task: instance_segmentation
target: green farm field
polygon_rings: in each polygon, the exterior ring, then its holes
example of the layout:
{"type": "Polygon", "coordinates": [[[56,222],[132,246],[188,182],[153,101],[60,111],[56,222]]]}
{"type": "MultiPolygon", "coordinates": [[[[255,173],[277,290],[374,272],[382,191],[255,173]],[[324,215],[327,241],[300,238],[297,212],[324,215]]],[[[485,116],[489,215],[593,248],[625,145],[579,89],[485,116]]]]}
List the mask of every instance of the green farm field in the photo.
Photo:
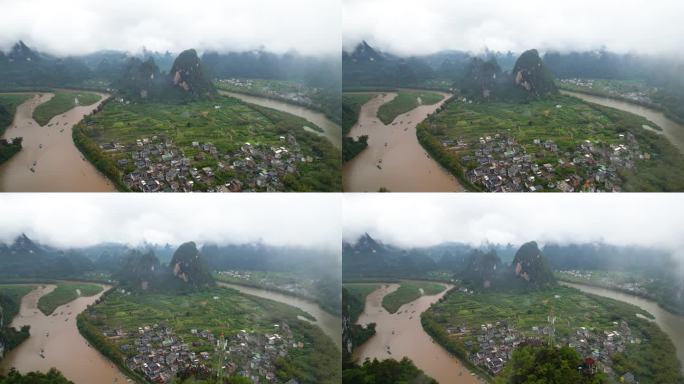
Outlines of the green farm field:
{"type": "MultiPolygon", "coordinates": [[[[286,191],[341,191],[341,179],[340,174],[341,154],[323,137],[307,131],[304,127],[321,130],[301,118],[271,109],[242,102],[232,97],[218,97],[214,100],[179,104],[144,103],[127,105],[116,101],[108,103],[103,109],[75,128],[75,134],[80,136],[79,141],[85,141],[92,161],[111,178],[122,179],[125,173],[134,170],[132,163],[125,169],[117,169],[116,160],[129,159],[131,152],[135,150],[136,140],[156,136],[168,138],[185,157],[192,159],[191,164],[195,168],[211,167],[217,170],[218,160],[212,157],[193,159],[197,155],[202,155],[202,150],[192,143],[212,143],[221,155],[237,151],[245,143],[275,147],[282,146],[280,135],[292,134],[300,145],[304,156],[310,156],[314,161],[301,164],[296,174],[289,175],[285,181],[286,191]],[[98,149],[101,143],[119,142],[126,150],[109,152],[98,149]]],[[[224,183],[237,175],[227,169],[215,173],[216,183],[224,183]]]]}
{"type": "Polygon", "coordinates": [[[611,367],[619,376],[627,372],[633,372],[642,383],[683,382],[673,343],[651,320],[651,315],[635,306],[609,299],[583,293],[573,288],[559,286],[554,288],[524,293],[520,292],[490,292],[469,294],[453,291],[422,315],[423,327],[446,349],[465,359],[478,350],[480,329],[485,324],[505,324],[526,337],[536,337],[546,340],[550,337],[540,333],[541,329],[550,326],[549,316],[555,317],[555,327],[554,343],[564,345],[575,341],[579,329],[585,329],[593,334],[602,335],[606,332],[615,331],[618,323],[625,322],[635,343],[627,343],[623,351],[611,354],[611,367]],[[462,330],[458,332],[448,332],[457,328],[462,330]]]}
{"type": "Polygon", "coordinates": [[[54,92],[54,96],[48,101],[38,106],[34,111],[34,118],[38,124],[42,126],[48,123],[53,117],[64,113],[77,106],[85,106],[93,104],[100,100],[101,97],[97,94],[77,91],[60,91],[62,90],[54,92]],[[79,103],[75,103],[77,99],[79,103]]]}
{"type": "Polygon", "coordinates": [[[394,313],[403,305],[417,299],[423,295],[436,295],[443,291],[446,288],[441,284],[428,282],[406,281],[402,281],[399,288],[395,291],[383,297],[382,306],[390,313],[394,313]]]}
{"type": "Polygon", "coordinates": [[[378,118],[385,124],[389,124],[399,115],[407,112],[421,105],[432,105],[440,101],[444,98],[436,93],[425,91],[399,91],[396,97],[391,101],[381,106],[378,111],[378,118]]]}
{"type": "Polygon", "coordinates": [[[58,283],[56,288],[51,292],[41,297],[38,302],[38,308],[47,316],[51,315],[56,308],[62,305],[70,302],[81,296],[92,296],[102,292],[102,287],[98,285],[83,283],[58,283]]]}
{"type": "MultiPolygon", "coordinates": [[[[332,341],[317,327],[297,317],[306,317],[306,313],[281,303],[244,294],[229,288],[215,288],[184,295],[147,294],[136,294],[130,295],[114,292],[106,296],[102,302],[89,308],[85,313],[81,321],[85,321],[83,328],[93,326],[101,331],[105,329],[121,329],[137,333],[138,328],[158,324],[170,328],[188,344],[199,343],[191,348],[193,352],[212,352],[213,348],[205,343],[200,343],[200,336],[192,333],[190,329],[207,330],[218,336],[222,335],[227,338],[233,337],[242,330],[251,333],[265,334],[273,332],[273,325],[286,322],[292,330],[295,341],[303,342],[304,348],[289,350],[286,358],[279,366],[280,374],[296,378],[300,383],[334,383],[340,381],[340,369],[339,365],[340,353],[332,341]]],[[[133,343],[129,336],[115,339],[101,339],[99,348],[107,350],[120,358],[126,358],[126,353],[121,349],[121,345],[133,343]]]]}

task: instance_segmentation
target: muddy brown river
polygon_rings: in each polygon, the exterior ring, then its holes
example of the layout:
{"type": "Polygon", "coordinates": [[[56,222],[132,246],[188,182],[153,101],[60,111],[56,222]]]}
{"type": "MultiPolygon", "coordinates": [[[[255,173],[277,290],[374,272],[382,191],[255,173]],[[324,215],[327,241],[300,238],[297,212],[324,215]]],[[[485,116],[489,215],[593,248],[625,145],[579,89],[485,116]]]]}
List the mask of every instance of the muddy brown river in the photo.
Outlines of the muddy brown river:
{"type": "Polygon", "coordinates": [[[283,303],[302,310],[313,316],[316,320],[311,322],[321,328],[321,330],[333,340],[337,346],[341,348],[341,319],[327,312],[314,302],[289,295],[277,292],[240,285],[221,282],[217,282],[218,285],[235,289],[243,293],[283,303]]]}
{"type": "Polygon", "coordinates": [[[399,284],[383,284],[379,288],[367,296],[364,310],[358,320],[358,324],[376,323],[376,334],[362,345],[355,349],[353,357],[356,361],[361,362],[367,358],[372,359],[376,358],[380,360],[391,358],[398,360],[404,357],[410,358],[416,366],[441,384],[460,384],[481,383],[480,379],[470,373],[461,362],[436,343],[432,339],[423,329],[420,320],[420,315],[447,293],[453,286],[444,284],[448,288],[438,295],[425,295],[400,307],[396,313],[390,314],[382,306],[382,297],[398,289],[399,284]]]}
{"type": "Polygon", "coordinates": [[[621,110],[644,117],[662,128],[662,134],[674,145],[682,152],[684,152],[684,125],[678,123],[670,119],[663,113],[654,109],[624,101],[581,93],[561,90],[561,93],[579,98],[585,101],[621,110]]]}
{"type": "Polygon", "coordinates": [[[560,281],[562,285],[576,288],[584,292],[610,298],[616,300],[637,306],[653,315],[656,323],[669,337],[676,349],[677,357],[682,366],[682,371],[684,374],[684,316],[674,314],[663,309],[654,301],[626,293],[608,289],[581,284],[565,282],[560,281]]]}
{"type": "Polygon", "coordinates": [[[236,98],[246,102],[270,108],[291,114],[302,118],[314,124],[323,130],[323,133],[310,129],[309,131],[327,138],[336,148],[341,149],[342,138],[341,133],[341,127],[326,117],[323,113],[317,112],[307,108],[289,103],[277,100],[238,93],[219,90],[218,93],[236,98]]]}
{"type": "Polygon", "coordinates": [[[456,179],[429,156],[419,143],[416,136],[416,126],[442,105],[449,95],[445,93],[435,92],[443,96],[441,101],[433,105],[421,105],[414,109],[398,116],[389,125],[385,125],[377,116],[377,112],[381,105],[388,103],[398,94],[394,93],[380,93],[363,105],[357,123],[352,127],[348,136],[355,137],[368,135],[368,147],[343,166],[343,186],[345,191],[354,192],[375,192],[383,187],[394,192],[447,192],[462,191],[463,189],[456,179]]]}
{"type": "Polygon", "coordinates": [[[50,368],[54,367],[61,371],[65,377],[77,384],[108,383],[127,383],[127,378],[118,368],[91,346],[80,334],[76,326],[76,316],[92,304],[107,290],[112,287],[103,285],[104,290],[99,294],[89,297],[80,297],[59,307],[53,312],[53,316],[46,316],[36,307],[39,298],[55,289],[55,285],[47,284],[38,286],[24,297],[21,302],[20,312],[13,320],[11,325],[16,328],[26,325],[30,325],[30,337],[6,355],[0,363],[0,371],[6,372],[13,366],[20,372],[38,371],[47,372],[50,368]]]}
{"type": "Polygon", "coordinates": [[[40,126],[32,117],[35,108],[54,96],[50,93],[38,93],[18,107],[13,123],[5,132],[3,138],[23,137],[22,150],[0,166],[0,191],[15,192],[110,192],[116,190],[111,182],[84,158],[73,142],[72,137],[72,127],[95,109],[108,95],[99,93],[101,100],[89,106],[77,106],[63,114],[55,116],[44,126],[40,126]]]}

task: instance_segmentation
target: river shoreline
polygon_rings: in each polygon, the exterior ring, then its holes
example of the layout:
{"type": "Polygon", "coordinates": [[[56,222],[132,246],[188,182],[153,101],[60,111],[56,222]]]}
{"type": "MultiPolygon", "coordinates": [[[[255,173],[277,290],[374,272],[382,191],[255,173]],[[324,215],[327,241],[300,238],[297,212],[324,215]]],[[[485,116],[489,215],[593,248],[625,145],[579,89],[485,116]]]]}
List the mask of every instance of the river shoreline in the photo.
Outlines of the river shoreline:
{"type": "Polygon", "coordinates": [[[88,106],[76,106],[63,113],[53,116],[45,126],[40,126],[33,118],[33,112],[39,106],[54,97],[54,93],[40,92],[25,92],[34,96],[18,106],[12,124],[4,133],[3,138],[23,137],[22,150],[0,166],[0,190],[11,192],[53,192],[57,191],[110,192],[115,190],[113,183],[96,169],[94,165],[87,161],[72,139],[73,128],[87,115],[92,113],[111,96],[99,92],[100,100],[88,106]]]}
{"type": "Polygon", "coordinates": [[[457,179],[432,158],[418,140],[415,127],[445,103],[451,95],[446,93],[433,91],[444,98],[433,105],[421,105],[394,118],[392,123],[385,125],[377,116],[378,108],[395,98],[398,92],[369,92],[377,95],[361,106],[357,122],[350,130],[346,137],[368,136],[368,147],[342,165],[343,191],[354,192],[375,192],[382,188],[394,192],[458,192],[464,189],[457,179]]]}
{"type": "Polygon", "coordinates": [[[379,283],[380,287],[367,295],[363,310],[356,324],[376,323],[376,334],[354,350],[353,357],[355,361],[360,362],[368,358],[376,358],[380,360],[388,358],[399,360],[403,357],[409,357],[417,367],[442,384],[482,383],[481,379],[470,372],[462,361],[451,354],[435,341],[423,328],[421,322],[421,314],[426,311],[453,288],[452,284],[442,283],[446,289],[436,295],[424,295],[413,301],[403,304],[395,314],[389,314],[382,306],[382,299],[400,286],[396,283],[379,283]]]}
{"type": "Polygon", "coordinates": [[[662,111],[656,108],[635,103],[616,98],[601,96],[583,92],[560,90],[561,94],[578,98],[585,102],[592,103],[616,109],[643,117],[657,125],[661,130],[656,132],[665,136],[671,144],[680,150],[684,154],[684,125],[670,118],[662,111]]]}
{"type": "Polygon", "coordinates": [[[62,372],[64,376],[78,384],[87,384],[95,382],[125,382],[129,379],[113,365],[111,361],[90,345],[80,333],[76,325],[76,317],[113,287],[106,284],[99,284],[104,290],[93,296],[82,296],[60,306],[49,316],[45,316],[37,307],[38,299],[56,288],[56,284],[35,283],[36,287],[22,298],[20,312],[11,322],[12,327],[31,326],[30,337],[6,355],[0,364],[0,369],[4,372],[13,367],[20,372],[39,371],[46,372],[53,366],[62,372]],[[69,354],[62,353],[69,349],[69,354]]]}
{"type": "Polygon", "coordinates": [[[217,285],[238,290],[241,293],[255,296],[279,302],[299,309],[305,312],[314,318],[314,321],[307,320],[321,329],[338,347],[342,347],[341,334],[342,330],[341,325],[341,318],[335,316],[326,311],[315,302],[310,300],[293,295],[266,289],[231,283],[217,281],[217,285]]]}
{"type": "Polygon", "coordinates": [[[607,288],[583,284],[560,281],[562,285],[578,289],[583,292],[609,298],[615,300],[637,306],[654,316],[655,321],[658,326],[668,337],[674,345],[677,353],[677,357],[680,362],[682,373],[684,373],[684,316],[674,314],[660,307],[658,303],[652,300],[615,290],[607,288]]]}
{"type": "Polygon", "coordinates": [[[273,109],[299,117],[310,122],[324,131],[320,132],[313,129],[307,131],[326,137],[333,146],[341,151],[341,126],[335,123],[324,114],[313,109],[296,104],[287,102],[279,99],[232,91],[218,90],[219,94],[239,99],[243,102],[250,103],[273,109]]]}

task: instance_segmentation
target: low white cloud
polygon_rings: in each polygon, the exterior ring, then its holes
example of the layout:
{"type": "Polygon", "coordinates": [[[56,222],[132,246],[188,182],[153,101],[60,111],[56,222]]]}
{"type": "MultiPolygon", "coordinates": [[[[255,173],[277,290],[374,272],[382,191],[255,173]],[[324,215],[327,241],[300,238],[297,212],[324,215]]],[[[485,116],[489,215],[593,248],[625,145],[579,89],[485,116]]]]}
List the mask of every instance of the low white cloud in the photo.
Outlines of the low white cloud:
{"type": "Polygon", "coordinates": [[[135,245],[145,242],[178,244],[186,241],[228,243],[235,244],[260,241],[266,244],[311,247],[339,253],[341,241],[341,196],[334,194],[157,194],[152,195],[134,194],[0,194],[0,242],[10,242],[22,233],[39,242],[60,247],[74,247],[92,245],[104,242],[117,242],[135,245]]]}
{"type": "Polygon", "coordinates": [[[487,48],[491,50],[520,52],[532,48],[543,50],[593,50],[603,48],[620,53],[633,52],[648,54],[680,55],[684,40],[684,23],[680,22],[684,10],[684,3],[676,0],[572,0],[420,0],[343,0],[343,43],[348,48],[364,39],[384,50],[403,55],[426,54],[449,49],[480,52],[487,48]]]}
{"type": "Polygon", "coordinates": [[[217,0],[184,1],[168,0],[63,0],[0,0],[0,49],[6,50],[19,39],[45,52],[60,55],[83,54],[105,49],[138,52],[143,46],[150,50],[178,52],[189,48],[218,51],[263,49],[278,53],[295,50],[306,55],[339,54],[340,38],[340,0],[251,0],[247,1],[217,0]]]}
{"type": "Polygon", "coordinates": [[[344,239],[352,242],[365,232],[385,242],[405,247],[429,246],[445,242],[461,242],[477,245],[487,242],[521,244],[527,241],[573,243],[602,241],[609,244],[650,246],[675,251],[684,248],[684,195],[680,194],[650,194],[404,194],[344,194],[343,212],[344,239]]]}

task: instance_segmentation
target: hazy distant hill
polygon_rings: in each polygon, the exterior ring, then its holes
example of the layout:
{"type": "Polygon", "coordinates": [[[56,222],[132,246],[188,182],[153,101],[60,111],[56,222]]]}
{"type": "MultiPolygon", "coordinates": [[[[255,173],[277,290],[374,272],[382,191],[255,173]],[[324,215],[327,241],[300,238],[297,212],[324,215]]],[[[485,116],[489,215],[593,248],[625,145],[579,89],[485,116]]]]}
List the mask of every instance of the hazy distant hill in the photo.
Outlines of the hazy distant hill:
{"type": "MultiPolygon", "coordinates": [[[[130,70],[137,68],[142,73],[150,74],[149,68],[145,68],[142,63],[153,63],[158,74],[176,74],[172,67],[174,63],[180,65],[186,77],[192,73],[192,79],[185,79],[188,85],[194,85],[193,92],[203,93],[208,91],[207,82],[215,78],[248,78],[290,80],[296,80],[313,87],[338,88],[341,82],[341,63],[340,58],[307,56],[292,52],[278,54],[262,51],[232,52],[204,52],[200,58],[192,49],[177,55],[167,52],[160,53],[146,50],[135,54],[111,50],[105,50],[78,56],[59,57],[40,52],[38,49],[30,47],[20,41],[6,52],[0,52],[0,88],[8,89],[30,87],[93,87],[101,89],[120,86],[122,78],[139,76],[136,72],[130,70]],[[190,71],[197,61],[193,56],[197,56],[201,63],[203,76],[196,78],[197,71],[190,71]],[[175,63],[180,56],[182,61],[175,63]]],[[[154,89],[141,84],[137,89],[126,90],[124,94],[128,97],[140,97],[139,91],[146,89],[150,95],[154,89]]],[[[160,78],[156,75],[154,81],[160,78]]]]}
{"type": "Polygon", "coordinates": [[[68,57],[60,58],[38,52],[29,47],[20,40],[7,52],[0,55],[0,88],[5,88],[35,86],[68,86],[82,83],[84,79],[92,78],[91,70],[81,61],[74,57],[68,57]]]}
{"type": "Polygon", "coordinates": [[[35,277],[67,278],[95,269],[92,261],[77,252],[53,249],[36,243],[23,234],[9,244],[0,244],[0,278],[35,277]]]}
{"type": "Polygon", "coordinates": [[[357,45],[352,52],[342,51],[343,83],[345,87],[372,86],[387,86],[394,87],[415,85],[429,79],[435,78],[435,71],[426,61],[417,57],[411,57],[403,58],[380,52],[371,47],[367,42],[363,41],[357,45]]]}
{"type": "Polygon", "coordinates": [[[532,49],[525,52],[517,58],[512,72],[503,72],[494,57],[486,61],[478,58],[473,58],[467,68],[461,80],[457,83],[462,95],[479,101],[493,101],[497,100],[512,101],[526,101],[540,98],[558,93],[553,77],[546,67],[536,50],[532,49]]]}
{"type": "Polygon", "coordinates": [[[513,271],[519,282],[525,282],[522,284],[529,284],[537,288],[543,287],[556,284],[556,280],[550,267],[547,258],[543,255],[536,242],[532,241],[522,245],[517,252],[511,265],[513,271]]]}
{"type": "Polygon", "coordinates": [[[173,64],[169,75],[173,85],[177,90],[191,98],[198,99],[213,96],[216,92],[212,84],[205,71],[203,64],[194,49],[190,49],[184,51],[178,55],[173,64]]]}
{"type": "Polygon", "coordinates": [[[207,268],[206,264],[201,255],[194,242],[188,242],[179,246],[175,252],[169,266],[176,281],[187,285],[193,289],[200,289],[214,285],[214,280],[207,268]]]}

